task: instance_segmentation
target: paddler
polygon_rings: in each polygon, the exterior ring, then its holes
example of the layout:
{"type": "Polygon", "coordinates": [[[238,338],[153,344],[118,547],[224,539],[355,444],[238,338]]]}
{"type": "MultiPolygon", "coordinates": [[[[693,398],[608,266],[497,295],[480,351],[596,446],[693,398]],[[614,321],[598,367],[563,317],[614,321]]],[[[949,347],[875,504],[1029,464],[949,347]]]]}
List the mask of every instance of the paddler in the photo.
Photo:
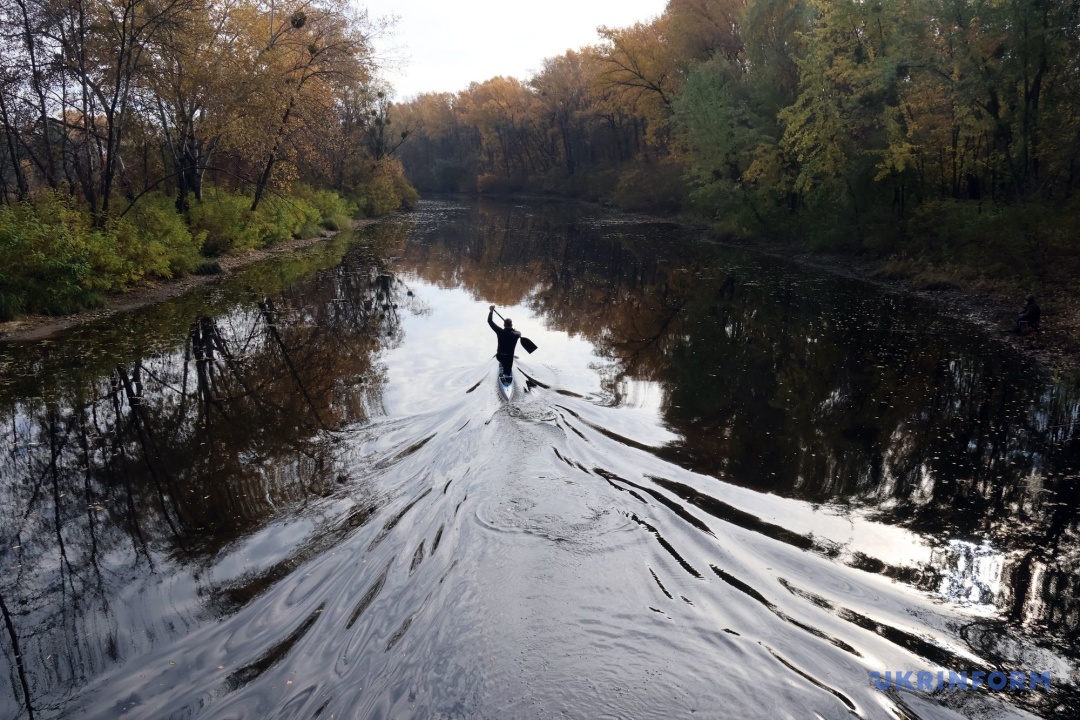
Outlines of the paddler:
{"type": "Polygon", "coordinates": [[[487,321],[490,327],[498,335],[498,344],[496,356],[501,366],[501,374],[507,376],[511,375],[515,349],[521,333],[512,327],[512,322],[509,318],[504,319],[504,328],[499,328],[493,320],[493,314],[495,310],[495,306],[491,304],[487,321]]]}

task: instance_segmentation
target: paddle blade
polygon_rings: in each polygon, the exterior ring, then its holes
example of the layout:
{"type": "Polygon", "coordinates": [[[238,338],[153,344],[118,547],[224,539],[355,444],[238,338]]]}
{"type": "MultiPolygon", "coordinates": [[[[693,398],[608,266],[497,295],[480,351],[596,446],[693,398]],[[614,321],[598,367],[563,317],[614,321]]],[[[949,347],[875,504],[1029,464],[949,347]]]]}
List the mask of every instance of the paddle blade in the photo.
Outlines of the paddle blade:
{"type": "Polygon", "coordinates": [[[528,353],[532,354],[538,347],[530,340],[527,338],[523,337],[519,339],[521,345],[528,353]]]}

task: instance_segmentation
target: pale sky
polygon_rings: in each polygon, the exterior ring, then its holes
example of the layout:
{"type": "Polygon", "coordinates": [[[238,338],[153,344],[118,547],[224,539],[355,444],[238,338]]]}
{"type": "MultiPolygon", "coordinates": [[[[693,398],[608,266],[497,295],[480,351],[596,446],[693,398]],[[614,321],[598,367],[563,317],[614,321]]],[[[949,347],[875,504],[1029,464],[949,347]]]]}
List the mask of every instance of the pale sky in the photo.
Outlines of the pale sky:
{"type": "Polygon", "coordinates": [[[653,18],[664,10],[667,0],[544,0],[540,3],[510,0],[353,0],[359,5],[367,7],[371,18],[394,15],[400,18],[392,37],[376,41],[379,54],[401,58],[401,71],[385,73],[399,100],[427,91],[452,92],[464,89],[471,81],[482,81],[498,75],[525,78],[540,68],[543,60],[597,41],[596,26],[622,27],[653,18]]]}

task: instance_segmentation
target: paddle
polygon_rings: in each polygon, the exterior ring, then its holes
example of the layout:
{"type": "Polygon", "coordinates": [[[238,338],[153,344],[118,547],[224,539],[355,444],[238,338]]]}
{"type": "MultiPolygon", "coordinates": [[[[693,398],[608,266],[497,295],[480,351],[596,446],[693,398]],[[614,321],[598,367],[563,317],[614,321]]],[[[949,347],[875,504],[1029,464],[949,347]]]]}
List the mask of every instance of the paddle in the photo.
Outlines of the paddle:
{"type": "MultiPolygon", "coordinates": [[[[531,355],[537,348],[536,344],[529,339],[521,336],[520,341],[521,346],[531,355]]],[[[497,310],[493,310],[500,319],[505,319],[497,310]]]]}

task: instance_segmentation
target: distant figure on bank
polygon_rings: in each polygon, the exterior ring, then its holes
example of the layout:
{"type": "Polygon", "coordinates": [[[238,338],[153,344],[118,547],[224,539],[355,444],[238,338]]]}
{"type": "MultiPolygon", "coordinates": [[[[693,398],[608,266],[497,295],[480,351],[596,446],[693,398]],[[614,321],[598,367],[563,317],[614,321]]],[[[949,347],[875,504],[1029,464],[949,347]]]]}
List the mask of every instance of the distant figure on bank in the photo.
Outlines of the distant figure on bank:
{"type": "Polygon", "coordinates": [[[1033,295],[1026,296],[1026,303],[1021,313],[1016,320],[1015,332],[1022,335],[1039,329],[1040,315],[1040,310],[1033,295]]]}
{"type": "Polygon", "coordinates": [[[492,319],[495,307],[491,304],[487,321],[489,325],[498,337],[498,344],[496,356],[501,366],[500,375],[511,375],[514,358],[514,354],[518,340],[521,336],[520,332],[513,329],[511,319],[504,319],[504,327],[500,329],[492,319]]]}

